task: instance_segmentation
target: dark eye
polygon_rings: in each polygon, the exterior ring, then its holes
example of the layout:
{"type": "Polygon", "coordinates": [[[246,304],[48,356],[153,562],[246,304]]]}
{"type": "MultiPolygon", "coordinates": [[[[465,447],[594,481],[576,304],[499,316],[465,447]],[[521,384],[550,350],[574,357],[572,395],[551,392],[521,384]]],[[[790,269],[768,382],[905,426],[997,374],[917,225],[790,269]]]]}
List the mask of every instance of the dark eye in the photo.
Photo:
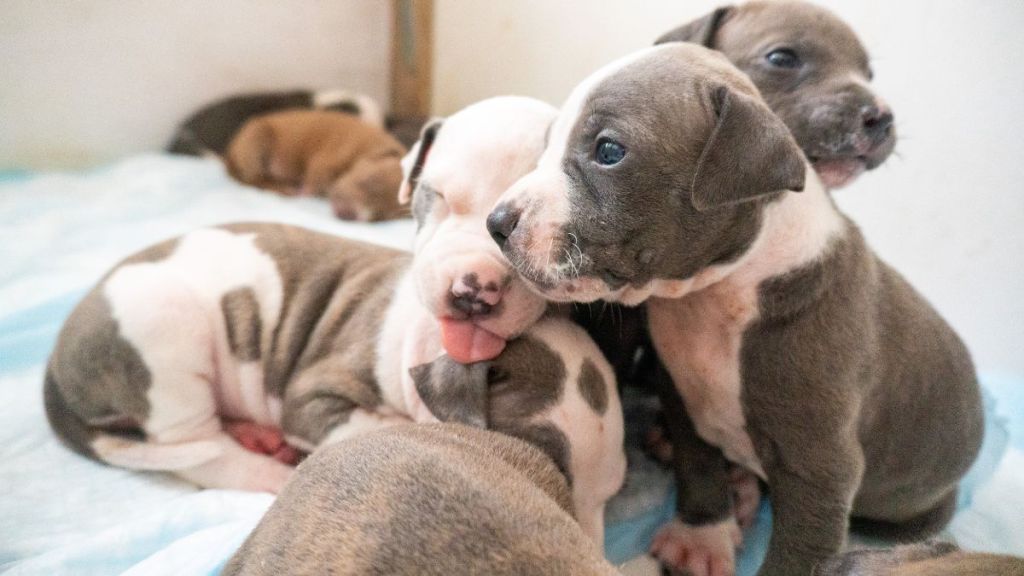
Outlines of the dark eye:
{"type": "Polygon", "coordinates": [[[791,49],[785,48],[770,51],[765,57],[768,62],[773,66],[778,68],[791,69],[798,68],[802,63],[796,52],[791,49]]]}
{"type": "Polygon", "coordinates": [[[597,162],[602,165],[609,166],[617,164],[623,159],[626,154],[626,149],[619,143],[607,138],[601,138],[597,143],[595,154],[597,162]]]}

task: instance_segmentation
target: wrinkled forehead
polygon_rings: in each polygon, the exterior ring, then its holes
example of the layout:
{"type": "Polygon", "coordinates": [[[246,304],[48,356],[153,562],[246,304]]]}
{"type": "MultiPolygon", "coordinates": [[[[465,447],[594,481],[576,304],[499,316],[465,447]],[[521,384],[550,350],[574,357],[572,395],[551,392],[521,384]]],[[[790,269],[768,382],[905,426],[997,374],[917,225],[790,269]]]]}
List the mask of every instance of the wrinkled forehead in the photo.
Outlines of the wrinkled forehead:
{"type": "Polygon", "coordinates": [[[869,56],[857,35],[845,22],[827,9],[804,2],[751,2],[741,6],[725,22],[717,39],[720,48],[726,51],[747,49],[757,51],[764,51],[783,46],[798,49],[813,50],[822,56],[827,56],[834,65],[863,70],[869,67],[869,56]]]}
{"type": "Polygon", "coordinates": [[[646,49],[623,58],[599,70],[586,79],[573,91],[552,128],[549,144],[541,162],[546,163],[558,160],[577,138],[593,135],[596,125],[618,121],[619,130],[639,132],[659,131],[670,132],[673,126],[689,124],[708,117],[706,92],[709,85],[727,86],[737,91],[759,96],[754,84],[719,53],[690,43],[668,43],[646,49]]]}
{"type": "Polygon", "coordinates": [[[436,188],[451,200],[452,195],[469,195],[474,203],[493,203],[507,187],[534,168],[543,148],[546,131],[557,113],[553,107],[527,104],[520,105],[488,105],[469,108],[446,119],[438,133],[425,164],[421,181],[436,188]]]}

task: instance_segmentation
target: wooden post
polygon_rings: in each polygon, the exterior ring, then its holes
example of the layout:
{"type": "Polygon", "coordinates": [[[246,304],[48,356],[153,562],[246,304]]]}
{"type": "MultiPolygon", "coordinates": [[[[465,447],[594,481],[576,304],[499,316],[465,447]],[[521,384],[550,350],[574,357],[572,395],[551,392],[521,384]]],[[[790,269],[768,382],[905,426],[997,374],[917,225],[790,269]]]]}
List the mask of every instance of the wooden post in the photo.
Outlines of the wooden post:
{"type": "Polygon", "coordinates": [[[431,114],[431,94],[433,35],[433,0],[392,0],[391,83],[391,128],[401,139],[408,142],[410,130],[414,137],[423,123],[431,114]]]}

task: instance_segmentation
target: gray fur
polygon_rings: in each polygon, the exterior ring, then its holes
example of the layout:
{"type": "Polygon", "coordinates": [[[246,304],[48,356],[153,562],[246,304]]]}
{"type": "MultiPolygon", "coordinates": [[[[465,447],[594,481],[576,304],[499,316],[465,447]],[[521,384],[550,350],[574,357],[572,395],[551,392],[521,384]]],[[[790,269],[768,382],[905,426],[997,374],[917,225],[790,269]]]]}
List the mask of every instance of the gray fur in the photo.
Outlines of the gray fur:
{"type": "MultiPolygon", "coordinates": [[[[264,336],[255,295],[249,287],[225,293],[221,303],[232,353],[242,361],[259,361],[264,371],[264,384],[269,395],[283,400],[281,427],[285,433],[315,445],[336,425],[346,422],[353,408],[375,409],[382,400],[373,370],[376,362],[376,339],[368,336],[378,331],[400,275],[408,268],[409,256],[401,252],[286,225],[242,223],[222,227],[232,232],[254,234],[256,245],[275,261],[283,283],[283,308],[267,350],[260,350],[264,336]]],[[[88,444],[97,431],[139,434],[150,409],[146,395],[151,375],[134,347],[121,337],[102,291],[106,278],[79,304],[67,320],[50,359],[44,394],[52,427],[76,451],[95,458],[88,444]]],[[[175,251],[176,239],[156,245],[126,259],[118,266],[163,260],[175,251]]]]}
{"type": "Polygon", "coordinates": [[[223,295],[221,302],[221,311],[224,318],[229,348],[235,357],[244,362],[251,362],[259,359],[261,355],[260,351],[262,332],[259,305],[254,291],[248,287],[235,289],[223,295]]]}
{"type": "Polygon", "coordinates": [[[868,170],[883,163],[892,152],[896,141],[895,129],[874,131],[863,124],[864,110],[876,105],[876,95],[863,83],[853,82],[852,77],[860,76],[866,81],[872,77],[868,54],[855,34],[846,23],[824,8],[802,1],[750,2],[734,6],[723,6],[702,17],[662,35],[655,43],[692,42],[720,51],[752,80],[768,104],[788,127],[807,156],[813,161],[862,157],[868,170]],[[766,53],[779,48],[792,48],[804,63],[799,70],[778,69],[767,64],[766,53]],[[857,149],[862,140],[873,142],[870,149],[857,149]]]}
{"type": "MultiPolygon", "coordinates": [[[[885,533],[920,538],[944,526],[958,483],[979,451],[983,427],[980,394],[969,353],[954,332],[906,281],[871,252],[857,228],[847,220],[821,260],[760,285],[758,316],[742,335],[739,366],[747,430],[766,473],[775,508],[772,540],[761,575],[808,574],[815,563],[841,549],[851,515],[889,526],[885,533]]],[[[756,89],[718,54],[675,43],[623,67],[592,90],[567,146],[565,163],[571,212],[563,233],[575,235],[587,262],[580,274],[601,277],[610,269],[616,277],[606,283],[611,293],[617,282],[645,283],[652,278],[682,279],[744,253],[763,226],[761,213],[778,195],[700,209],[691,200],[693,176],[716,121],[710,91],[726,86],[730,93],[756,98],[756,89]],[[629,150],[624,160],[609,169],[588,161],[598,134],[613,134],[629,150]],[[640,266],[637,254],[657,253],[649,266],[640,266]]],[[[760,162],[756,155],[772,154],[755,144],[740,144],[730,149],[738,165],[760,162]]],[[[745,120],[752,141],[761,138],[763,123],[754,115],[745,120]]],[[[766,188],[754,173],[742,180],[756,195],[766,188]]],[[[681,483],[698,470],[681,466],[676,471],[681,483]]],[[[512,263],[517,259],[513,241],[504,245],[512,263]]],[[[728,509],[703,502],[704,510],[728,509]]]]}
{"type": "MultiPolygon", "coordinates": [[[[430,363],[409,369],[425,406],[441,421],[462,423],[503,433],[520,438],[537,446],[555,461],[563,475],[571,482],[571,474],[569,466],[571,449],[565,435],[553,424],[538,419],[538,415],[559,403],[565,389],[567,373],[564,361],[544,343],[530,336],[523,336],[508,343],[504,351],[495,360],[468,365],[460,365],[445,355],[430,363]]],[[[603,380],[593,367],[601,386],[600,392],[607,407],[607,395],[603,380]]]]}
{"type": "Polygon", "coordinates": [[[615,573],[573,519],[569,485],[548,458],[531,445],[508,436],[454,424],[399,426],[325,447],[305,461],[252,534],[224,569],[225,575],[334,574],[449,575],[453,574],[534,575],[582,575],[615,573]]]}
{"type": "Polygon", "coordinates": [[[604,414],[608,407],[608,400],[606,384],[603,377],[593,362],[589,359],[585,359],[578,377],[578,384],[580,393],[583,398],[594,411],[598,414],[604,414]]]}

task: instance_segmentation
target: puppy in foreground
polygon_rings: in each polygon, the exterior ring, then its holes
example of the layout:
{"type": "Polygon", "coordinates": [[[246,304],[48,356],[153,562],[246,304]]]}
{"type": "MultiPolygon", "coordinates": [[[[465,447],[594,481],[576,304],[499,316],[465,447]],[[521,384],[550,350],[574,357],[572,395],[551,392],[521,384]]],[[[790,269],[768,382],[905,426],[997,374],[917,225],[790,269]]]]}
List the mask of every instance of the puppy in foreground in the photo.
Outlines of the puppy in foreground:
{"type": "Polygon", "coordinates": [[[611,575],[617,573],[572,518],[573,506],[567,479],[545,454],[544,447],[500,434],[454,424],[395,427],[323,448],[300,465],[293,479],[223,571],[224,575],[351,574],[437,575],[474,574],[503,575],[611,575]]]}
{"type": "MultiPolygon", "coordinates": [[[[584,302],[602,299],[633,305],[646,301],[650,334],[665,371],[701,438],[721,451],[687,450],[683,407],[668,416],[680,486],[720,486],[725,484],[725,457],[765,479],[775,509],[771,542],[761,575],[809,574],[816,563],[841,550],[851,518],[876,534],[918,538],[941,529],[954,512],[958,482],[978,453],[983,427],[980,394],[970,356],[956,334],[913,288],[869,249],[856,226],[838,211],[783,122],[767,107],[749,79],[718,53],[693,44],[669,43],[628,56],[592,74],[573,91],[553,127],[537,168],[510,188],[488,218],[488,228],[504,253],[534,290],[552,300],[584,302]]],[[[662,529],[653,550],[664,563],[699,573],[724,574],[733,572],[735,527],[726,490],[683,491],[676,521],[662,529]]]]}
{"type": "Polygon", "coordinates": [[[384,127],[384,117],[379,105],[371,97],[341,89],[313,90],[297,90],[256,92],[233,95],[213,102],[199,109],[180,124],[166,150],[171,153],[199,156],[210,154],[218,156],[224,155],[231,140],[246,121],[259,115],[294,109],[335,111],[350,114],[374,126],[384,127]]]}
{"type": "Polygon", "coordinates": [[[878,167],[889,157],[896,143],[893,111],[871,88],[872,72],[867,53],[857,36],[848,25],[828,10],[800,0],[758,1],[720,7],[703,17],[664,34],[655,43],[682,41],[696,43],[721,52],[753,81],[768,105],[787,126],[826,188],[835,189],[848,185],[864,172],[878,167]]]}
{"type": "Polygon", "coordinates": [[[288,110],[255,117],[246,122],[230,142],[224,159],[229,173],[242,183],[274,191],[284,195],[327,197],[337,217],[345,220],[372,221],[384,220],[407,216],[408,212],[399,202],[396,193],[402,182],[401,159],[407,150],[396,139],[382,129],[366,123],[351,115],[338,112],[311,110],[288,110]]]}
{"type": "Polygon", "coordinates": [[[48,419],[58,436],[73,450],[106,463],[132,469],[169,471],[201,486],[278,492],[293,468],[269,455],[247,451],[238,442],[249,428],[226,425],[226,420],[281,430],[290,445],[306,450],[395,424],[433,420],[434,414],[420,401],[422,392],[438,415],[542,442],[573,483],[578,515],[596,540],[601,537],[604,502],[620,488],[624,472],[621,411],[611,370],[587,335],[566,320],[547,320],[530,329],[546,309],[544,300],[528,291],[487,235],[484,219],[500,193],[534,166],[555,111],[547,105],[524,97],[486,100],[426,129],[412,162],[404,190],[412,192],[418,229],[414,256],[281,224],[236,224],[195,231],[140,252],[115,267],[69,316],[49,361],[44,388],[48,419]],[[524,334],[514,347],[505,344],[524,334]]]}

